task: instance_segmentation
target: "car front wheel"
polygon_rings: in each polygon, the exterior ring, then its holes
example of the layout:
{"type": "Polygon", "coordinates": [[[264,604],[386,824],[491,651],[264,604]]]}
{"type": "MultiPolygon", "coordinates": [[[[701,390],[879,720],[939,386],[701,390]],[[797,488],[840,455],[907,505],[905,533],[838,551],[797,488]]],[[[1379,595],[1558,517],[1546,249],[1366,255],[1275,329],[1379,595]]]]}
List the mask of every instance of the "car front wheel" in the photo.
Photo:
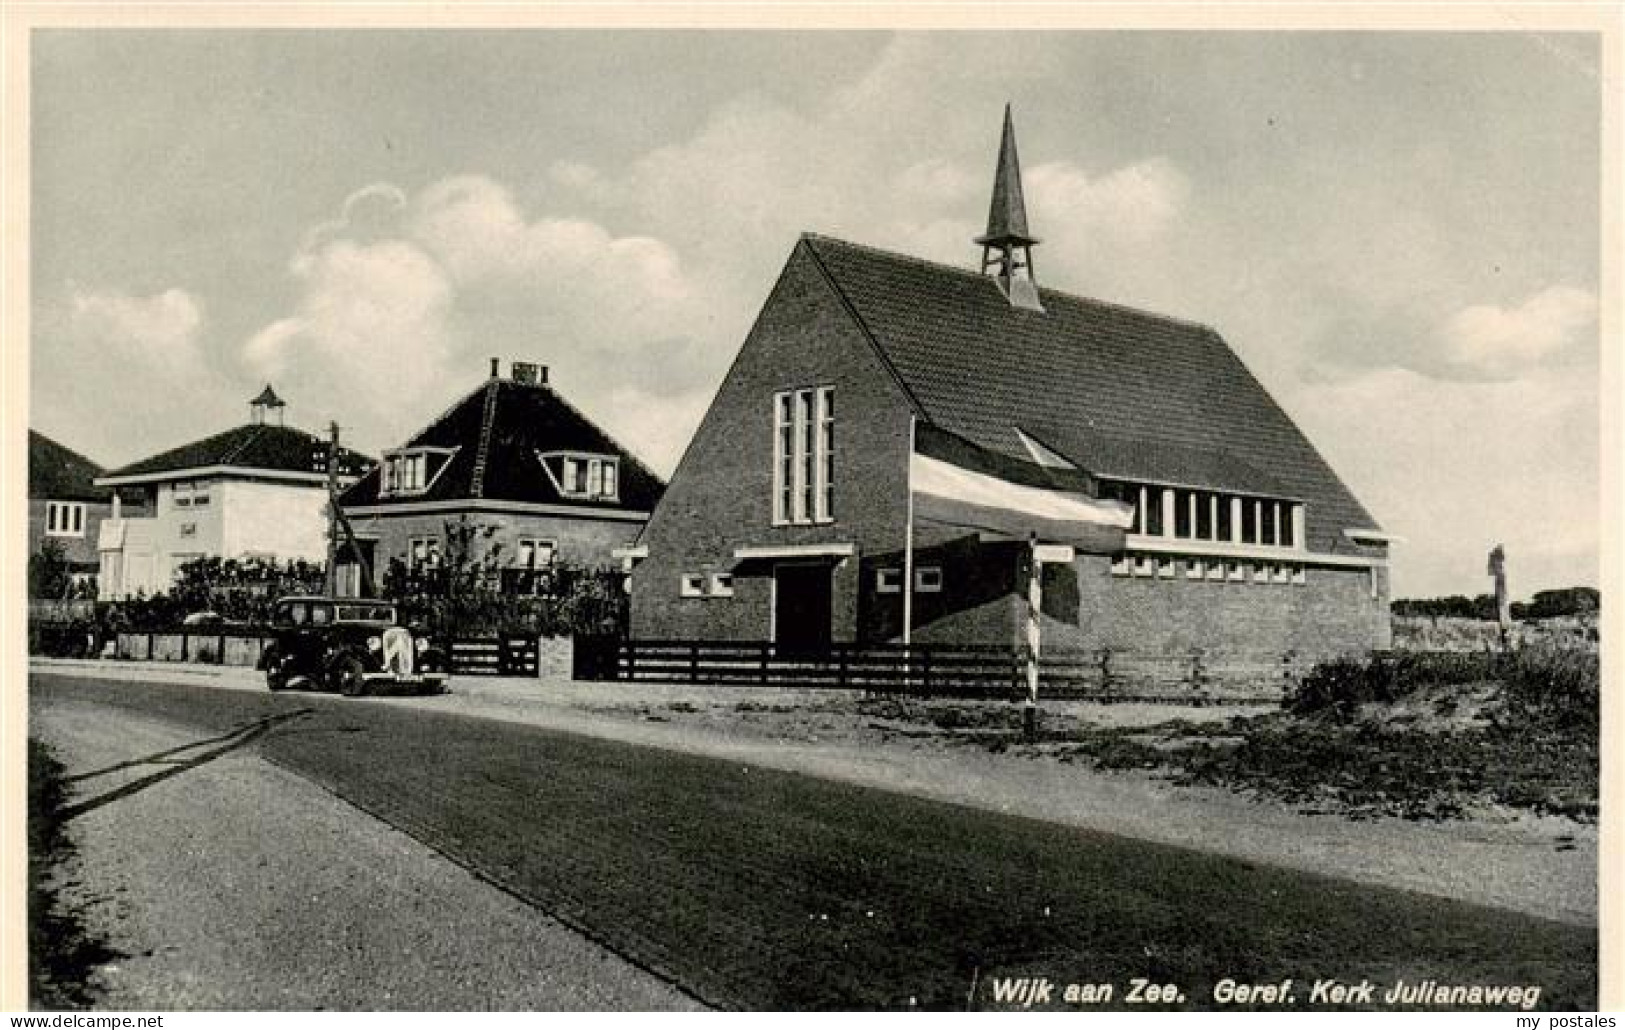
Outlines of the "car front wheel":
{"type": "Polygon", "coordinates": [[[366,688],[363,666],[359,660],[353,656],[345,656],[338,659],[333,666],[328,680],[343,696],[354,697],[364,695],[366,688]]]}

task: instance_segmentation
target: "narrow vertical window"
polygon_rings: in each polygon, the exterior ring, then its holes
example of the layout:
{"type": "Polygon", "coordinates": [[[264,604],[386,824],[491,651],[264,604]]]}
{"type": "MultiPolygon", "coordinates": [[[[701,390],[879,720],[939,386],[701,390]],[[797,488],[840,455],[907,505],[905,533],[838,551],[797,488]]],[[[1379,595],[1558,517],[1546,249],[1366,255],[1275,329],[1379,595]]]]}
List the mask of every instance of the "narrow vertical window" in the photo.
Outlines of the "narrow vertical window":
{"type": "Polygon", "coordinates": [[[1250,544],[1258,542],[1257,504],[1253,501],[1244,499],[1241,503],[1241,542],[1250,544]]]}
{"type": "Polygon", "coordinates": [[[1174,493],[1174,535],[1179,538],[1189,538],[1192,534],[1193,497],[1190,491],[1177,489],[1174,493]]]}
{"type": "Polygon", "coordinates": [[[1261,512],[1260,535],[1260,543],[1266,545],[1273,545],[1277,543],[1276,531],[1277,521],[1276,517],[1278,506],[1275,501],[1260,502],[1261,512]]]}
{"type": "Polygon", "coordinates": [[[818,460],[821,476],[818,515],[819,521],[828,521],[834,518],[833,492],[834,482],[834,421],[833,388],[825,387],[818,390],[819,412],[818,460]]]}
{"type": "Polygon", "coordinates": [[[819,387],[775,393],[774,460],[774,519],[777,524],[827,522],[833,518],[834,459],[834,421],[833,388],[819,387]]]}
{"type": "Polygon", "coordinates": [[[797,481],[798,491],[796,520],[800,522],[811,521],[815,515],[816,469],[814,441],[817,427],[813,406],[813,391],[803,390],[796,393],[797,444],[797,481]]]}

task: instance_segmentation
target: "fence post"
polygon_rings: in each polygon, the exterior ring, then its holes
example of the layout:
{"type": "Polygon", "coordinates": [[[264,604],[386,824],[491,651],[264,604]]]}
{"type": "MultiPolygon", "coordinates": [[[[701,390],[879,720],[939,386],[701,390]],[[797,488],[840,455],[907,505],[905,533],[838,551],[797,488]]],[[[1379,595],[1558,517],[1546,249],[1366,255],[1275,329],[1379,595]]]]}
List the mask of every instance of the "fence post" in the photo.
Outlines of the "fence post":
{"type": "Polygon", "coordinates": [[[699,642],[696,640],[690,642],[690,681],[697,683],[699,680],[699,642]]]}
{"type": "Polygon", "coordinates": [[[928,647],[922,651],[922,689],[925,696],[931,696],[931,665],[932,649],[928,647]]]}
{"type": "Polygon", "coordinates": [[[838,688],[845,689],[847,685],[849,657],[850,653],[846,646],[841,646],[839,652],[838,677],[838,688]]]}
{"type": "Polygon", "coordinates": [[[630,639],[626,641],[626,680],[629,682],[635,682],[637,678],[636,671],[636,643],[630,639]]]}
{"type": "Polygon", "coordinates": [[[760,684],[764,686],[768,684],[769,680],[769,658],[772,645],[768,643],[764,643],[760,645],[761,654],[760,663],[760,684]]]}
{"type": "Polygon", "coordinates": [[[217,643],[216,664],[225,665],[225,644],[226,634],[223,632],[218,635],[217,643]]]}

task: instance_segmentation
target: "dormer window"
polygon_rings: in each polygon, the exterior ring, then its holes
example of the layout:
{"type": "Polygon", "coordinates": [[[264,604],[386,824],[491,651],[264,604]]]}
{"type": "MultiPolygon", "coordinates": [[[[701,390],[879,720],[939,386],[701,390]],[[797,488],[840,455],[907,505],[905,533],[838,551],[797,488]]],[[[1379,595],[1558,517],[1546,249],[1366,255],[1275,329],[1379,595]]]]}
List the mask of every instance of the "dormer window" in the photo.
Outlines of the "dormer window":
{"type": "Polygon", "coordinates": [[[618,457],[577,453],[556,452],[539,455],[545,468],[554,481],[561,496],[574,500],[613,501],[618,499],[618,457]]]}
{"type": "Polygon", "coordinates": [[[423,493],[427,489],[455,452],[456,448],[433,448],[419,447],[386,454],[383,460],[381,475],[381,492],[382,496],[423,493]]]}

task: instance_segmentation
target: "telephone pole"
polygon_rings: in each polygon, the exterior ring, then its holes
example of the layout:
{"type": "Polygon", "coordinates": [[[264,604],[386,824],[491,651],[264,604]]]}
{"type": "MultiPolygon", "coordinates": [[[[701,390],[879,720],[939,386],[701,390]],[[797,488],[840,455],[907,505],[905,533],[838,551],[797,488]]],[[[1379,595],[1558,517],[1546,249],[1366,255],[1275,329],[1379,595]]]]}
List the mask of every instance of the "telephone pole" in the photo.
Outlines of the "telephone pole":
{"type": "Polygon", "coordinates": [[[336,597],[336,568],[338,532],[338,512],[337,497],[339,440],[340,428],[336,421],[329,421],[329,442],[326,467],[326,488],[328,507],[328,527],[324,594],[329,597],[336,597]]]}

